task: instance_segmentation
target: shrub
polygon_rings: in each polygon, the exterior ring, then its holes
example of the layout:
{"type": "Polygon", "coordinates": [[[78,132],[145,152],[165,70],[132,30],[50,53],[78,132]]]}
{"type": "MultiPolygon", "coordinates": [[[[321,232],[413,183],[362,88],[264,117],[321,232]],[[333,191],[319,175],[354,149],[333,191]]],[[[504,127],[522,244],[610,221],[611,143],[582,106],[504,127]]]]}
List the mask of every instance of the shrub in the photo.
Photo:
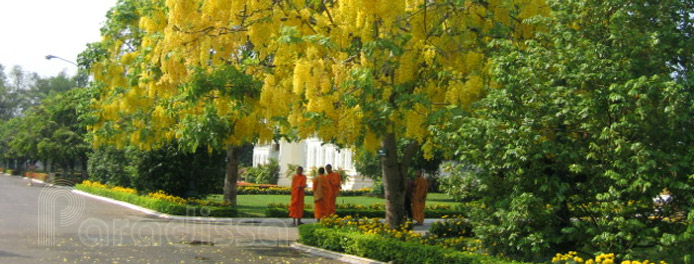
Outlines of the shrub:
{"type": "Polygon", "coordinates": [[[126,156],[126,150],[119,150],[113,147],[105,147],[107,146],[98,148],[91,153],[88,160],[88,165],[87,172],[91,181],[96,181],[117,186],[131,187],[130,178],[131,178],[126,168],[130,163],[126,156]]]}
{"type": "Polygon", "coordinates": [[[277,184],[279,177],[279,165],[277,159],[270,159],[268,164],[263,164],[256,167],[250,167],[246,169],[242,176],[246,182],[253,182],[259,184],[277,184]]]}
{"type": "Polygon", "coordinates": [[[371,193],[375,195],[379,195],[380,196],[385,194],[385,191],[383,182],[379,180],[375,182],[372,188],[371,193]]]}
{"type": "Polygon", "coordinates": [[[142,192],[154,192],[162,190],[175,196],[184,197],[202,197],[208,194],[221,192],[224,176],[224,165],[225,153],[215,152],[210,153],[201,146],[196,153],[190,153],[180,150],[177,144],[171,144],[150,152],[133,151],[127,153],[131,164],[130,171],[132,187],[142,192]]]}
{"type": "Polygon", "coordinates": [[[461,216],[456,216],[452,218],[448,218],[443,221],[437,222],[432,223],[429,230],[429,234],[437,236],[443,238],[466,237],[470,237],[475,236],[471,229],[473,228],[471,224],[468,220],[461,216]]]}
{"type": "Polygon", "coordinates": [[[156,150],[148,151],[141,151],[134,149],[119,150],[112,147],[103,147],[98,149],[91,154],[88,165],[89,179],[118,186],[133,187],[141,191],[152,192],[160,190],[182,197],[200,197],[212,193],[221,192],[224,174],[224,154],[217,152],[210,153],[201,146],[194,154],[179,149],[177,144],[173,143],[156,150]]]}

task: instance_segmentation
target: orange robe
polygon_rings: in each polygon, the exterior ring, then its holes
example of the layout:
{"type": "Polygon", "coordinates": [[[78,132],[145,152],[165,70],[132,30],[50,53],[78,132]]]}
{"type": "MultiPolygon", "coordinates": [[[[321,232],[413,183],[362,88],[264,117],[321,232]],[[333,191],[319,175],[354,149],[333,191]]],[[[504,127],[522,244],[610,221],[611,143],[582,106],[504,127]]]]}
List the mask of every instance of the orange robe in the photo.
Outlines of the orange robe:
{"type": "Polygon", "coordinates": [[[337,172],[333,172],[329,174],[328,173],[327,177],[329,185],[329,195],[327,196],[328,200],[329,201],[327,206],[328,210],[328,215],[332,214],[336,214],[336,199],[339,194],[340,190],[341,181],[341,177],[337,172]]]}
{"type": "Polygon", "coordinates": [[[289,216],[292,218],[302,218],[304,211],[304,204],[305,188],[307,179],[305,175],[298,174],[293,176],[292,180],[291,189],[291,200],[289,210],[289,216]]]}
{"type": "Polygon", "coordinates": [[[423,223],[424,219],[424,215],[426,196],[427,196],[428,184],[427,180],[423,177],[418,177],[415,181],[415,186],[414,191],[412,195],[412,211],[413,219],[419,223],[423,223]]]}
{"type": "Polygon", "coordinates": [[[329,192],[329,188],[328,181],[325,175],[319,175],[313,179],[313,184],[312,189],[313,187],[314,205],[314,215],[316,219],[320,219],[328,215],[328,210],[327,205],[329,197],[328,198],[329,192]]]}

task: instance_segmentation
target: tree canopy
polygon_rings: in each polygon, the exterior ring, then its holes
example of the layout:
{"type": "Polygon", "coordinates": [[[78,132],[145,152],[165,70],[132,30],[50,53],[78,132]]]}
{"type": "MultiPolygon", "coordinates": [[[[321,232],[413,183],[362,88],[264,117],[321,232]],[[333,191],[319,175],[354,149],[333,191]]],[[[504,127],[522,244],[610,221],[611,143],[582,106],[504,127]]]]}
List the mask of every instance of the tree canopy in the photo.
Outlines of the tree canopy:
{"type": "Polygon", "coordinates": [[[533,26],[522,22],[527,18],[550,11],[542,0],[499,1],[394,1],[239,1],[199,0],[195,1],[121,0],[109,13],[109,20],[103,30],[104,40],[87,51],[85,60],[101,85],[102,95],[94,104],[99,111],[99,120],[92,130],[101,132],[95,141],[120,144],[127,141],[148,149],[175,137],[194,146],[204,143],[213,147],[271,140],[276,127],[283,134],[296,134],[300,137],[315,136],[341,146],[363,146],[373,152],[381,148],[388,201],[388,220],[392,227],[403,221],[404,175],[409,160],[420,147],[429,158],[435,146],[427,126],[444,123],[449,106],[465,106],[481,97],[486,85],[490,85],[486,44],[496,38],[519,40],[532,36],[533,26]],[[399,140],[407,140],[411,146],[399,156],[395,146],[399,140]]]}
{"type": "Polygon", "coordinates": [[[552,1],[552,18],[534,20],[545,29],[521,47],[504,41],[495,42],[501,54],[495,57],[491,70],[500,88],[488,90],[488,95],[473,106],[469,113],[450,125],[453,131],[443,140],[455,143],[455,150],[460,156],[460,164],[474,169],[466,183],[477,185],[469,191],[485,204],[473,216],[476,234],[499,253],[519,259],[538,260],[560,252],[575,250],[590,252],[617,252],[620,258],[650,258],[655,254],[678,263],[691,261],[691,241],[694,199],[692,186],[694,129],[694,95],[690,78],[694,59],[692,3],[688,1],[552,1]],[[657,200],[663,192],[670,195],[669,201],[657,200]]]}

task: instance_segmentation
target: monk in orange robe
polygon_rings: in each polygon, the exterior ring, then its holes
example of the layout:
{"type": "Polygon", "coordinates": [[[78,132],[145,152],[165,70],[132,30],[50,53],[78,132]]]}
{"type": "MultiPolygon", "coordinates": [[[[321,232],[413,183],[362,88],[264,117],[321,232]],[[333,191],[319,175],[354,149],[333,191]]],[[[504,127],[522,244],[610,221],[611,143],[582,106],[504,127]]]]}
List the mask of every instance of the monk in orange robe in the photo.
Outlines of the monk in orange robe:
{"type": "Polygon", "coordinates": [[[326,177],[324,168],[318,168],[318,175],[313,179],[313,183],[314,209],[314,215],[317,220],[320,221],[320,219],[328,215],[328,209],[326,205],[328,203],[329,195],[329,185],[327,177],[326,177]]]}
{"type": "Polygon", "coordinates": [[[422,225],[424,222],[424,215],[426,196],[427,196],[428,184],[427,180],[423,177],[421,171],[417,171],[417,177],[415,180],[415,186],[412,195],[412,210],[413,220],[417,221],[416,225],[422,225]]]}
{"type": "Polygon", "coordinates": [[[328,215],[332,214],[336,214],[336,203],[337,203],[336,199],[339,194],[340,190],[341,182],[341,177],[339,173],[333,171],[331,164],[326,164],[327,177],[330,188],[330,194],[328,195],[329,201],[327,206],[328,208],[328,215]]]}
{"type": "Polygon", "coordinates": [[[296,170],[296,175],[293,176],[291,186],[291,200],[289,210],[289,215],[293,220],[293,225],[298,225],[303,224],[301,220],[303,216],[304,210],[304,201],[305,191],[307,179],[305,175],[303,175],[303,169],[300,165],[296,170]]]}

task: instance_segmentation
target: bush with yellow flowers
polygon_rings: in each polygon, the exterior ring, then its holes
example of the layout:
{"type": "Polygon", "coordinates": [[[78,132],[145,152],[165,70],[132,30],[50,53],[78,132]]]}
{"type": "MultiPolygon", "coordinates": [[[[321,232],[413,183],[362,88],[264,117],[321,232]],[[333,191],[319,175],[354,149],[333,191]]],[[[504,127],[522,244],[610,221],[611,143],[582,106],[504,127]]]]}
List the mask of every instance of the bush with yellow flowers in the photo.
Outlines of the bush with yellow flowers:
{"type": "Polygon", "coordinates": [[[466,218],[461,215],[456,215],[452,217],[444,216],[444,221],[436,222],[432,223],[429,232],[434,235],[441,237],[471,237],[475,235],[472,231],[472,226],[466,218]]]}
{"type": "Polygon", "coordinates": [[[321,219],[319,225],[323,227],[354,231],[367,234],[379,235],[385,237],[393,238],[404,241],[413,241],[418,242],[422,241],[422,235],[412,231],[412,222],[407,222],[398,228],[393,230],[379,220],[379,218],[355,218],[349,215],[344,217],[340,217],[336,215],[332,215],[321,219]]]}
{"type": "Polygon", "coordinates": [[[119,192],[131,194],[137,194],[137,191],[135,189],[126,187],[115,186],[110,189],[117,192],[119,192]]]}
{"type": "Polygon", "coordinates": [[[90,181],[84,181],[74,187],[78,190],[130,203],[163,213],[175,215],[231,217],[238,215],[236,208],[230,207],[228,203],[211,201],[192,198],[184,199],[180,197],[172,195],[160,190],[156,192],[149,193],[146,195],[138,195],[135,189],[118,186],[109,186],[98,182],[90,181]]]}
{"type": "Polygon", "coordinates": [[[618,261],[615,257],[615,253],[604,254],[606,253],[600,254],[594,257],[587,257],[587,259],[582,258],[576,251],[570,251],[565,254],[557,253],[552,259],[551,263],[562,264],[577,264],[581,263],[588,264],[648,264],[667,264],[667,261],[633,260],[626,260],[618,261]]]}
{"type": "Polygon", "coordinates": [[[147,197],[153,198],[159,200],[166,201],[177,204],[183,205],[187,204],[186,203],[185,199],[176,196],[170,195],[161,190],[158,191],[153,193],[148,193],[147,197]]]}
{"type": "Polygon", "coordinates": [[[87,187],[102,188],[106,189],[110,188],[106,185],[96,181],[92,181],[86,180],[82,182],[81,185],[87,187]]]}
{"type": "MultiPolygon", "coordinates": [[[[378,218],[356,218],[349,216],[340,217],[335,215],[330,216],[322,219],[319,223],[321,227],[352,231],[370,235],[377,235],[385,238],[389,238],[407,242],[413,242],[421,244],[438,246],[444,248],[449,248],[461,251],[480,253],[484,253],[488,252],[481,246],[481,240],[474,240],[469,237],[463,236],[464,231],[443,233],[445,236],[432,232],[432,228],[426,235],[412,231],[413,223],[408,221],[401,226],[395,229],[390,228],[378,218]]],[[[439,226],[448,226],[453,225],[459,228],[465,220],[461,217],[454,217],[444,221],[445,223],[439,226]]]]}
{"type": "Polygon", "coordinates": [[[376,218],[362,219],[356,219],[349,217],[340,218],[335,216],[322,219],[320,223],[299,226],[300,242],[309,245],[386,262],[411,264],[430,263],[473,263],[504,264],[519,264],[519,262],[498,257],[493,257],[473,247],[460,246],[464,238],[449,238],[442,240],[434,236],[426,237],[407,229],[412,225],[409,223],[398,229],[390,230],[376,218]]]}

